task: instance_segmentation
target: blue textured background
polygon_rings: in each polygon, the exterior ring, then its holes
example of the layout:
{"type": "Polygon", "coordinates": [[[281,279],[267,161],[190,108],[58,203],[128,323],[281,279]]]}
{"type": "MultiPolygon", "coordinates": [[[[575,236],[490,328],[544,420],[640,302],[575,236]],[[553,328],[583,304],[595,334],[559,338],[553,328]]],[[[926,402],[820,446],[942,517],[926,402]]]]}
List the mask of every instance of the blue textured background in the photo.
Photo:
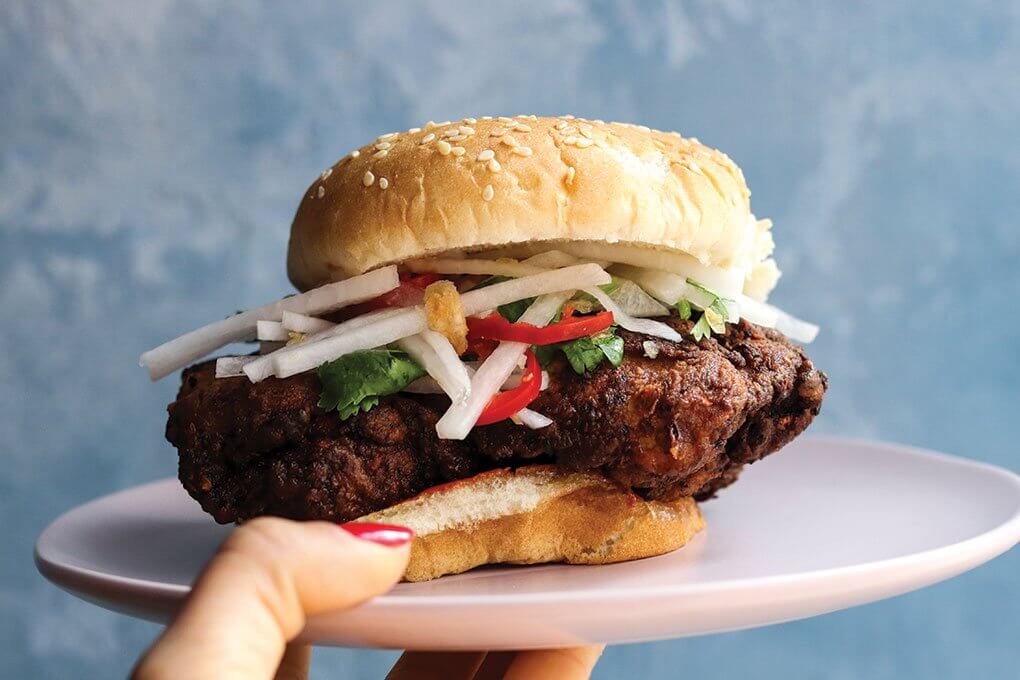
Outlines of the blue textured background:
{"type": "MultiPolygon", "coordinates": [[[[725,150],[745,169],[758,215],[773,217],[784,276],[773,300],[825,329],[810,353],[831,376],[832,390],[815,431],[890,439],[944,450],[1018,468],[1020,237],[1020,12],[1016,2],[753,3],[745,0],[669,2],[528,0],[482,10],[474,3],[315,2],[288,12],[289,3],[154,1],[142,3],[5,1],[0,8],[0,512],[5,544],[0,554],[0,653],[6,677],[101,678],[123,675],[157,628],[76,601],[43,581],[31,566],[32,541],[50,519],[83,500],[175,472],[175,452],[163,441],[164,407],[177,387],[173,379],[152,386],[136,363],[138,352],[174,333],[289,291],[282,266],[289,221],[306,183],[347,150],[383,132],[464,115],[567,112],[679,130],[725,150]]],[[[950,582],[899,599],[803,622],[723,636],[616,648],[606,653],[598,677],[1007,678],[1020,666],[1020,550],[950,582]]],[[[317,656],[315,677],[379,678],[393,654],[327,650],[317,656]]]]}

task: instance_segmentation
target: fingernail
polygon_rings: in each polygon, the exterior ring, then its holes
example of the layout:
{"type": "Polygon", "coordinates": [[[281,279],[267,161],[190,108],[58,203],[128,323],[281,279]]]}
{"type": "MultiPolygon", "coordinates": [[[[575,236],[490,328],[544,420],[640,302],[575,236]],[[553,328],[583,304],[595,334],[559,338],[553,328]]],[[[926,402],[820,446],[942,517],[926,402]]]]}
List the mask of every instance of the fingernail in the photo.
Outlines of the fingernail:
{"type": "Polygon", "coordinates": [[[402,526],[376,523],[360,522],[349,522],[339,526],[345,531],[361,539],[389,547],[399,547],[409,542],[413,537],[413,530],[402,526]]]}

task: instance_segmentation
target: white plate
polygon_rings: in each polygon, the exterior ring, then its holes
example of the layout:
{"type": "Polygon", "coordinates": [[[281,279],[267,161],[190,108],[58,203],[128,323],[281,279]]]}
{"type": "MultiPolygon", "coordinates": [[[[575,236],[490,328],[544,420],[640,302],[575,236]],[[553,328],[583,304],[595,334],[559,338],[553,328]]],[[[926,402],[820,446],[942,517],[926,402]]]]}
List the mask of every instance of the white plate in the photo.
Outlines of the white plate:
{"type": "MultiPolygon", "coordinates": [[[[619,643],[720,632],[807,617],[904,593],[964,572],[1008,550],[1020,540],[1020,477],[1004,469],[943,455],[887,444],[825,438],[804,438],[746,471],[740,482],[703,507],[710,528],[688,546],[669,555],[623,564],[592,567],[556,565],[483,569],[422,584],[404,584],[356,610],[311,619],[303,634],[303,640],[336,645],[446,650],[539,648],[597,641],[619,643]]],[[[162,622],[189,590],[189,584],[230,528],[216,525],[172,478],[114,494],[71,510],[47,528],[36,543],[36,562],[41,572],[59,586],[100,606],[162,622]]]]}

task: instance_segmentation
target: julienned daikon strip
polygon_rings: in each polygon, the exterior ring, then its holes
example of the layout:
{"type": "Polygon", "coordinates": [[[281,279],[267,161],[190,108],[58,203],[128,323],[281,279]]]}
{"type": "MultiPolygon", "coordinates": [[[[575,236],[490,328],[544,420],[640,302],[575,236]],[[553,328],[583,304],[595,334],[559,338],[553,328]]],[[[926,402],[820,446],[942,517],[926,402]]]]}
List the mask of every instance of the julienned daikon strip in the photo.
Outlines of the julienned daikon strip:
{"type": "Polygon", "coordinates": [[[258,320],[256,323],[256,338],[261,341],[287,341],[289,338],[289,333],[282,323],[277,321],[258,320]]]}
{"type": "Polygon", "coordinates": [[[774,307],[745,296],[741,296],[736,302],[739,316],[754,324],[765,327],[774,328],[778,319],[778,310],[774,307]]]}
{"type": "MultiPolygon", "coordinates": [[[[610,268],[613,274],[633,281],[655,298],[667,305],[672,306],[684,298],[703,309],[713,304],[714,298],[695,286],[689,285],[684,277],[669,272],[617,264],[610,268]]],[[[726,321],[735,322],[739,320],[735,309],[728,308],[729,316],[726,321]]]]}
{"type": "Polygon", "coordinates": [[[516,417],[521,423],[531,429],[540,429],[551,425],[554,421],[546,416],[530,409],[525,408],[517,412],[516,417]]]}
{"type": "Polygon", "coordinates": [[[585,288],[586,293],[596,298],[605,309],[613,313],[614,322],[618,325],[633,332],[640,333],[678,342],[682,341],[682,336],[669,326],[661,322],[650,319],[633,317],[628,314],[602,290],[596,287],[585,288]]]}
{"type": "Polygon", "coordinates": [[[550,250],[531,256],[521,262],[524,264],[537,267],[548,268],[559,268],[579,264],[586,262],[593,262],[604,268],[608,266],[609,262],[605,260],[594,259],[586,260],[579,259],[560,250],[550,250]]]}
{"type": "Polygon", "coordinates": [[[282,315],[282,325],[289,331],[308,334],[320,332],[334,327],[336,324],[326,320],[290,311],[284,311],[282,315]]]}
{"type": "MultiPolygon", "coordinates": [[[[432,376],[425,376],[406,385],[401,391],[418,394],[445,394],[444,390],[432,376]]],[[[512,389],[519,386],[523,373],[513,373],[507,379],[500,388],[501,391],[512,389]]],[[[542,382],[540,388],[543,391],[547,389],[549,385],[549,375],[547,371],[542,371],[542,382]]],[[[473,362],[465,362],[469,375],[473,375],[476,370],[468,364],[473,362]]]]}
{"type": "Polygon", "coordinates": [[[468,371],[448,339],[441,334],[430,330],[425,330],[420,333],[399,340],[397,344],[428,373],[451,399],[454,404],[464,401],[469,397],[471,386],[468,371]]]}
{"type": "MultiPolygon", "coordinates": [[[[325,332],[329,336],[313,342],[308,339],[302,344],[284,349],[272,355],[273,374],[282,378],[309,370],[351,352],[379,347],[420,332],[427,327],[425,315],[421,306],[399,310],[391,316],[364,327],[346,332],[340,325],[325,332]]],[[[470,316],[514,301],[583,286],[596,286],[610,283],[611,277],[596,264],[585,264],[560,269],[498,283],[462,294],[461,299],[465,315],[470,316]]]]}
{"type": "Polygon", "coordinates": [[[796,342],[810,343],[815,339],[819,331],[819,327],[814,324],[801,320],[769,304],[757,301],[742,295],[737,301],[741,316],[755,324],[774,328],[796,342]]]}
{"type": "Polygon", "coordinates": [[[443,258],[432,258],[408,262],[404,266],[411,272],[433,272],[441,274],[484,275],[497,275],[515,277],[529,276],[547,271],[549,269],[510,260],[461,259],[443,258]]]}
{"type": "Polygon", "coordinates": [[[682,253],[661,250],[623,243],[607,244],[594,241],[575,241],[558,246],[568,254],[583,258],[604,258],[630,266],[673,273],[680,276],[682,280],[692,278],[724,298],[734,298],[742,292],[746,272],[739,269],[727,269],[705,265],[692,256],[682,253]]]}
{"type": "Polygon", "coordinates": [[[243,367],[258,358],[254,356],[229,356],[217,358],[215,366],[215,378],[239,377],[244,375],[243,367]]]}
{"type": "MultiPolygon", "coordinates": [[[[360,316],[336,325],[328,329],[306,336],[305,340],[300,345],[290,348],[302,347],[339,333],[347,332],[393,316],[405,310],[399,309],[385,309],[360,316]]],[[[244,368],[245,373],[254,384],[273,375],[273,360],[276,352],[260,357],[257,361],[247,364],[244,368]]],[[[285,351],[289,348],[281,348],[277,351],[285,351]]]]}
{"type": "Polygon", "coordinates": [[[641,318],[661,316],[667,316],[671,313],[669,309],[647,293],[638,285],[628,279],[617,277],[618,287],[608,295],[627,313],[632,316],[641,318]]]}
{"type": "MultiPolygon", "coordinates": [[[[443,439],[463,440],[475,424],[484,408],[517,366],[519,360],[528,347],[526,343],[503,341],[481,365],[472,378],[471,395],[466,402],[452,405],[437,423],[436,428],[439,437],[443,439]]],[[[573,290],[543,295],[530,305],[518,321],[540,327],[546,326],[560,308],[573,294],[573,290]]]]}
{"type": "Polygon", "coordinates": [[[152,380],[158,380],[173,372],[230,343],[250,340],[255,337],[256,321],[261,320],[281,321],[283,310],[313,315],[331,311],[374,298],[399,286],[399,280],[395,266],[388,266],[350,279],[325,285],[307,292],[282,299],[213,323],[190,332],[144,353],[140,357],[140,364],[147,367],[152,380]]]}
{"type": "MultiPolygon", "coordinates": [[[[582,261],[561,251],[552,251],[538,255],[521,262],[510,259],[432,258],[417,260],[405,263],[404,267],[413,272],[433,272],[441,274],[484,275],[519,277],[532,275],[559,268],[581,264],[582,261]]],[[[594,262],[604,268],[609,263],[603,262],[594,262]]]]}

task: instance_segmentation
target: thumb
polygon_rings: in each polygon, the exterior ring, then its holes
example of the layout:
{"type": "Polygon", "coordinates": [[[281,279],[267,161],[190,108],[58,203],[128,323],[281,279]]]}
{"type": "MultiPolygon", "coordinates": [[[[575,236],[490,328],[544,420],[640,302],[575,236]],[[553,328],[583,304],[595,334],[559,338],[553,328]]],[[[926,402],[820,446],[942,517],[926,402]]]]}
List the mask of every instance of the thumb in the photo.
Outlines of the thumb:
{"type": "Polygon", "coordinates": [[[411,531],[402,527],[365,524],[336,525],[324,522],[297,522],[274,518],[260,518],[244,524],[226,540],[193,587],[192,592],[170,626],[137,665],[133,678],[149,680],[180,677],[183,668],[191,679],[273,678],[287,642],[302,631],[307,615],[350,608],[391,588],[400,578],[408,561],[411,531]]]}

